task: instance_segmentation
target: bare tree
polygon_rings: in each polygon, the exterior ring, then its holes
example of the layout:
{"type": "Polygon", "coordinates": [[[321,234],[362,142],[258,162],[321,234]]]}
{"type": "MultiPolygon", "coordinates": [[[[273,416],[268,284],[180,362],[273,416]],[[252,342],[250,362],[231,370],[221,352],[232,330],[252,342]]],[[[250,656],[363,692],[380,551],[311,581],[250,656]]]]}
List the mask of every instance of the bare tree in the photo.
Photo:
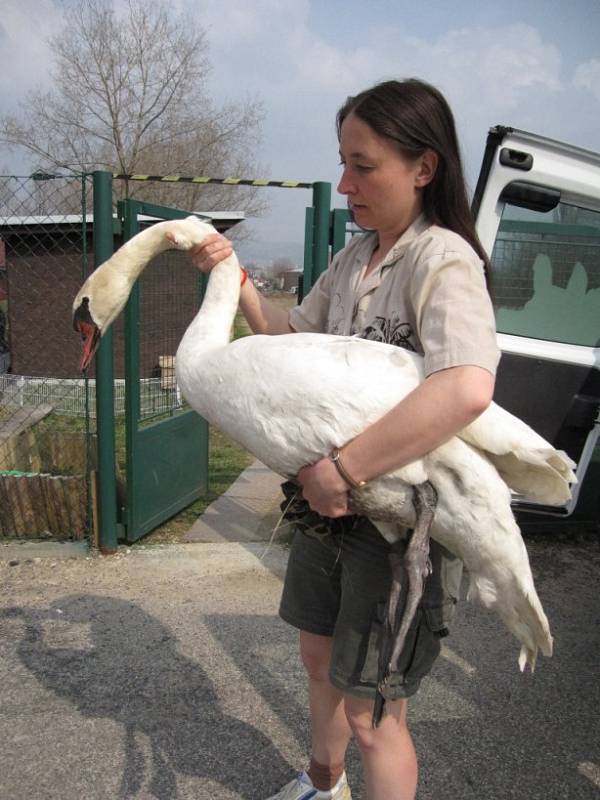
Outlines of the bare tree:
{"type": "MultiPolygon", "coordinates": [[[[37,169],[65,168],[86,171],[105,169],[123,174],[142,173],[249,177],[258,168],[251,157],[260,138],[261,108],[257,100],[217,107],[207,94],[206,84],[210,69],[206,36],[190,16],[175,16],[164,0],[148,3],[143,0],[129,0],[124,16],[118,18],[111,0],[81,0],[66,9],[64,31],[49,41],[54,60],[54,87],[50,92],[32,91],[22,105],[19,115],[0,118],[0,139],[10,146],[23,147],[35,157],[37,169]]],[[[176,187],[123,183],[121,196],[151,196],[157,202],[174,202],[185,208],[236,207],[250,214],[259,213],[266,206],[256,190],[218,189],[193,185],[176,187]]]]}

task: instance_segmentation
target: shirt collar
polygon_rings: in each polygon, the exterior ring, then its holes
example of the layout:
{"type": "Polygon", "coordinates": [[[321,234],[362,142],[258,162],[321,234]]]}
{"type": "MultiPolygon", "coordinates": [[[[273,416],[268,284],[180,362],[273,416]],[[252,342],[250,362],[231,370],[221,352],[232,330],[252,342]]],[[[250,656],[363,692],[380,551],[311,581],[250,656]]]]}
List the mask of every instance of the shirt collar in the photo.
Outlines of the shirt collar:
{"type": "MultiPolygon", "coordinates": [[[[401,257],[412,242],[432,225],[422,213],[404,232],[397,240],[379,266],[376,272],[380,272],[384,268],[390,266],[401,257]]],[[[356,257],[356,261],[362,264],[368,259],[377,245],[377,235],[374,231],[363,237],[364,243],[361,247],[357,248],[356,257]]]]}
{"type": "Polygon", "coordinates": [[[431,224],[422,213],[404,232],[398,239],[384,258],[380,265],[380,269],[390,265],[402,256],[413,241],[421,235],[431,224]]]}

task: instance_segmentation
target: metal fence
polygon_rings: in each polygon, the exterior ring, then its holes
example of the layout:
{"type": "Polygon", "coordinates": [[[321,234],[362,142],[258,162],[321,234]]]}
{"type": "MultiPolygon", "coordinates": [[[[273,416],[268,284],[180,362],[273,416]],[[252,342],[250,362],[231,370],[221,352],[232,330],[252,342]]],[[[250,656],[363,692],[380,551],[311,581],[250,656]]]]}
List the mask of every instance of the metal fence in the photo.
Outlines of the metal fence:
{"type": "Polygon", "coordinates": [[[90,532],[90,474],[94,467],[94,416],[86,412],[94,407],[94,382],[86,383],[78,372],[79,344],[71,325],[71,301],[90,267],[89,258],[93,223],[87,211],[89,183],[84,175],[54,176],[39,174],[25,177],[0,176],[0,536],[71,538],[84,539],[90,532]]]}
{"type": "MultiPolygon", "coordinates": [[[[95,380],[44,378],[7,374],[0,374],[0,395],[4,409],[29,408],[50,405],[56,415],[94,420],[96,416],[95,380]]],[[[174,357],[166,357],[168,366],[163,366],[161,378],[140,379],[140,391],[141,401],[140,416],[143,421],[183,408],[183,399],[175,381],[174,372],[174,357]]],[[[114,379],[114,412],[117,417],[124,416],[126,410],[125,397],[125,379],[114,379]]]]}

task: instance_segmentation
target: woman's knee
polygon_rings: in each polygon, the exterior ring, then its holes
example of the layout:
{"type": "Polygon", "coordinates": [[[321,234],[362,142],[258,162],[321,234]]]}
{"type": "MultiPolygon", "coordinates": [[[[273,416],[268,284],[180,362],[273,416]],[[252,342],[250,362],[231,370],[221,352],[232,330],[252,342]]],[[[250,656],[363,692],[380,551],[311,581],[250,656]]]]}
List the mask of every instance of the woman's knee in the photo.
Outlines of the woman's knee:
{"type": "Polygon", "coordinates": [[[344,705],[347,720],[359,747],[362,751],[383,745],[391,737],[395,739],[398,735],[406,733],[407,729],[407,700],[401,699],[386,703],[384,716],[378,728],[374,729],[372,723],[373,701],[355,697],[345,694],[344,705]]]}
{"type": "Polygon", "coordinates": [[[329,668],[331,656],[332,642],[331,637],[314,634],[304,631],[300,631],[300,651],[302,662],[306,671],[311,679],[322,681],[329,680],[329,668]]]}

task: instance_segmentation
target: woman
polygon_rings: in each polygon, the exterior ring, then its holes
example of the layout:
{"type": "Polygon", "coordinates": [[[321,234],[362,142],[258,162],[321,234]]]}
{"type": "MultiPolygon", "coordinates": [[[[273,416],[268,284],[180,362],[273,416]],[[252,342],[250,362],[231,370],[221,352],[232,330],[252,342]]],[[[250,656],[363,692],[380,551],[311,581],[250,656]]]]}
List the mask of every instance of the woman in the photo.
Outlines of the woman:
{"type": "MultiPolygon", "coordinates": [[[[306,331],[361,335],[416,350],[424,355],[426,380],[387,414],[342,448],[339,462],[327,457],[302,469],[298,475],[305,503],[292,502],[288,515],[297,521],[280,609],[281,617],[299,629],[301,657],[308,675],[313,748],[309,767],[270,800],[348,800],[351,796],[344,772],[344,757],[350,738],[355,736],[360,750],[369,800],[413,800],[417,782],[417,759],[407,724],[407,698],[416,692],[437,657],[458,593],[460,574],[447,551],[432,541],[432,573],[399,663],[403,673],[380,726],[373,730],[371,720],[377,675],[377,654],[381,615],[390,584],[389,546],[365,519],[351,516],[348,500],[350,482],[368,481],[425,455],[475,419],[491,402],[498,359],[493,313],[485,282],[486,255],[478,241],[468,207],[453,117],[445,99],[434,87],[417,80],[383,82],[347,100],[337,116],[342,174],[337,191],[345,195],[355,222],[370,233],[356,237],[338,254],[301,305],[287,312],[270,304],[246,281],[242,287],[240,305],[254,333],[276,334],[306,331]]],[[[195,251],[194,262],[205,272],[231,252],[230,243],[216,235],[195,251]]]]}

